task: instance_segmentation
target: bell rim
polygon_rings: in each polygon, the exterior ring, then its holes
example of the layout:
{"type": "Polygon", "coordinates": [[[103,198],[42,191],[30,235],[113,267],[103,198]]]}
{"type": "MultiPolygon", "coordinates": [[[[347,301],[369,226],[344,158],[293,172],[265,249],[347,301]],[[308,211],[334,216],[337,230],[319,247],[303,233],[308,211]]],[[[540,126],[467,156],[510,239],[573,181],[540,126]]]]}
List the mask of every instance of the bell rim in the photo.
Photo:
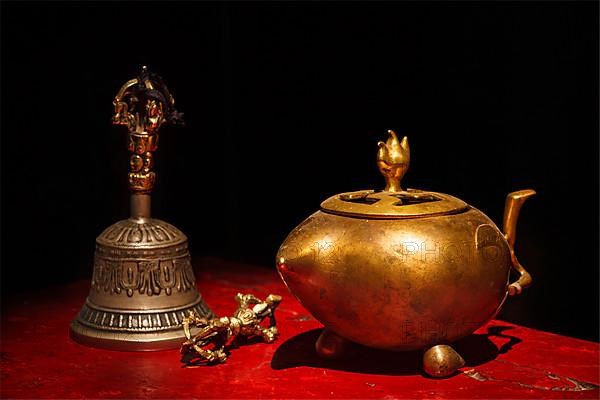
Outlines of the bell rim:
{"type": "Polygon", "coordinates": [[[179,348],[186,338],[183,329],[177,330],[172,330],[155,333],[137,333],[135,334],[100,330],[91,328],[82,324],[77,320],[73,320],[70,325],[69,334],[71,338],[76,342],[83,345],[107,350],[124,351],[153,351],[170,350],[179,348]]]}

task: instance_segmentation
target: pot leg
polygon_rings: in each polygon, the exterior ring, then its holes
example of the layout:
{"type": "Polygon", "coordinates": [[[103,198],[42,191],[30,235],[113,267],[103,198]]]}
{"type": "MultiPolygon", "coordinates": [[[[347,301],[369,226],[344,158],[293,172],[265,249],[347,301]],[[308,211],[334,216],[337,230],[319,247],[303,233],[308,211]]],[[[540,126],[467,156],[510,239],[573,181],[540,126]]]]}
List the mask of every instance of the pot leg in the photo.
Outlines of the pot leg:
{"type": "Polygon", "coordinates": [[[428,349],[423,356],[423,370],[430,376],[438,378],[448,377],[455,373],[457,370],[465,365],[464,359],[451,347],[447,345],[437,345],[428,349]]]}
{"type": "Polygon", "coordinates": [[[315,347],[318,355],[323,358],[328,359],[336,359],[341,357],[344,353],[347,347],[348,341],[329,330],[325,328],[315,343],[315,347]]]}

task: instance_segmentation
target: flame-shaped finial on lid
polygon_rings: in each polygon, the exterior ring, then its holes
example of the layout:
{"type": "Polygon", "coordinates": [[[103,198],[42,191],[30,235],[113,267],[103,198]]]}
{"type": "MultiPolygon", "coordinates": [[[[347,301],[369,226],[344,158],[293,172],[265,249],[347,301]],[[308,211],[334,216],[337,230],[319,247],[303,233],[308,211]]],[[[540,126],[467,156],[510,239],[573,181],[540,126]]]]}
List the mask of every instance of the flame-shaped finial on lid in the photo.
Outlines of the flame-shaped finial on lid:
{"type": "Polygon", "coordinates": [[[386,181],[385,191],[394,192],[401,192],[402,190],[400,183],[408,168],[410,163],[410,151],[407,137],[405,135],[400,142],[394,131],[388,130],[389,137],[386,142],[378,142],[379,149],[377,155],[377,164],[379,169],[386,181]]]}

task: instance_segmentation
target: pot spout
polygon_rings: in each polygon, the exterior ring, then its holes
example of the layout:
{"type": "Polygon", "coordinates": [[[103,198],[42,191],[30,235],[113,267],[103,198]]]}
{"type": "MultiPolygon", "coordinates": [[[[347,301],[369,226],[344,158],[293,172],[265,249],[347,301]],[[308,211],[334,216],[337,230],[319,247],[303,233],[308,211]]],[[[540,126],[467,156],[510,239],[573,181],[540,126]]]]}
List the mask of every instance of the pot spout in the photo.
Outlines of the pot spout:
{"type": "Polygon", "coordinates": [[[503,223],[503,230],[510,249],[512,266],[520,275],[518,280],[508,286],[508,291],[509,295],[520,294],[523,288],[530,286],[532,281],[531,276],[518,261],[514,250],[514,246],[516,238],[516,227],[520,210],[524,202],[537,193],[531,189],[525,189],[508,194],[506,199],[503,223]]]}

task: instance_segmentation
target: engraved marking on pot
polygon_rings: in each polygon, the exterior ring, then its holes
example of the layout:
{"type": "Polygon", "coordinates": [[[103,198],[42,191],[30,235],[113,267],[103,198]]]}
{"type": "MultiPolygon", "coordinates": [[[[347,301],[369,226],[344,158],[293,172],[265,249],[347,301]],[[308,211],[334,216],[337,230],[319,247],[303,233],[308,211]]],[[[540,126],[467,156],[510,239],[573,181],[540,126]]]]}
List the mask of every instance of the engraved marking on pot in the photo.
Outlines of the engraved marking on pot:
{"type": "Polygon", "coordinates": [[[475,247],[485,259],[491,262],[497,262],[500,257],[504,254],[501,246],[504,241],[504,239],[500,233],[489,224],[482,224],[477,227],[475,234],[475,247]]]}
{"type": "MultiPolygon", "coordinates": [[[[289,245],[285,243],[280,249],[278,253],[278,264],[283,265],[291,261],[297,261],[307,252],[302,248],[293,244],[289,245]]],[[[293,270],[293,266],[287,266],[289,267],[293,270]]]]}
{"type": "Polygon", "coordinates": [[[314,262],[318,261],[329,254],[334,248],[335,241],[330,236],[325,236],[325,237],[315,242],[311,249],[312,251],[312,257],[314,262]]]}

